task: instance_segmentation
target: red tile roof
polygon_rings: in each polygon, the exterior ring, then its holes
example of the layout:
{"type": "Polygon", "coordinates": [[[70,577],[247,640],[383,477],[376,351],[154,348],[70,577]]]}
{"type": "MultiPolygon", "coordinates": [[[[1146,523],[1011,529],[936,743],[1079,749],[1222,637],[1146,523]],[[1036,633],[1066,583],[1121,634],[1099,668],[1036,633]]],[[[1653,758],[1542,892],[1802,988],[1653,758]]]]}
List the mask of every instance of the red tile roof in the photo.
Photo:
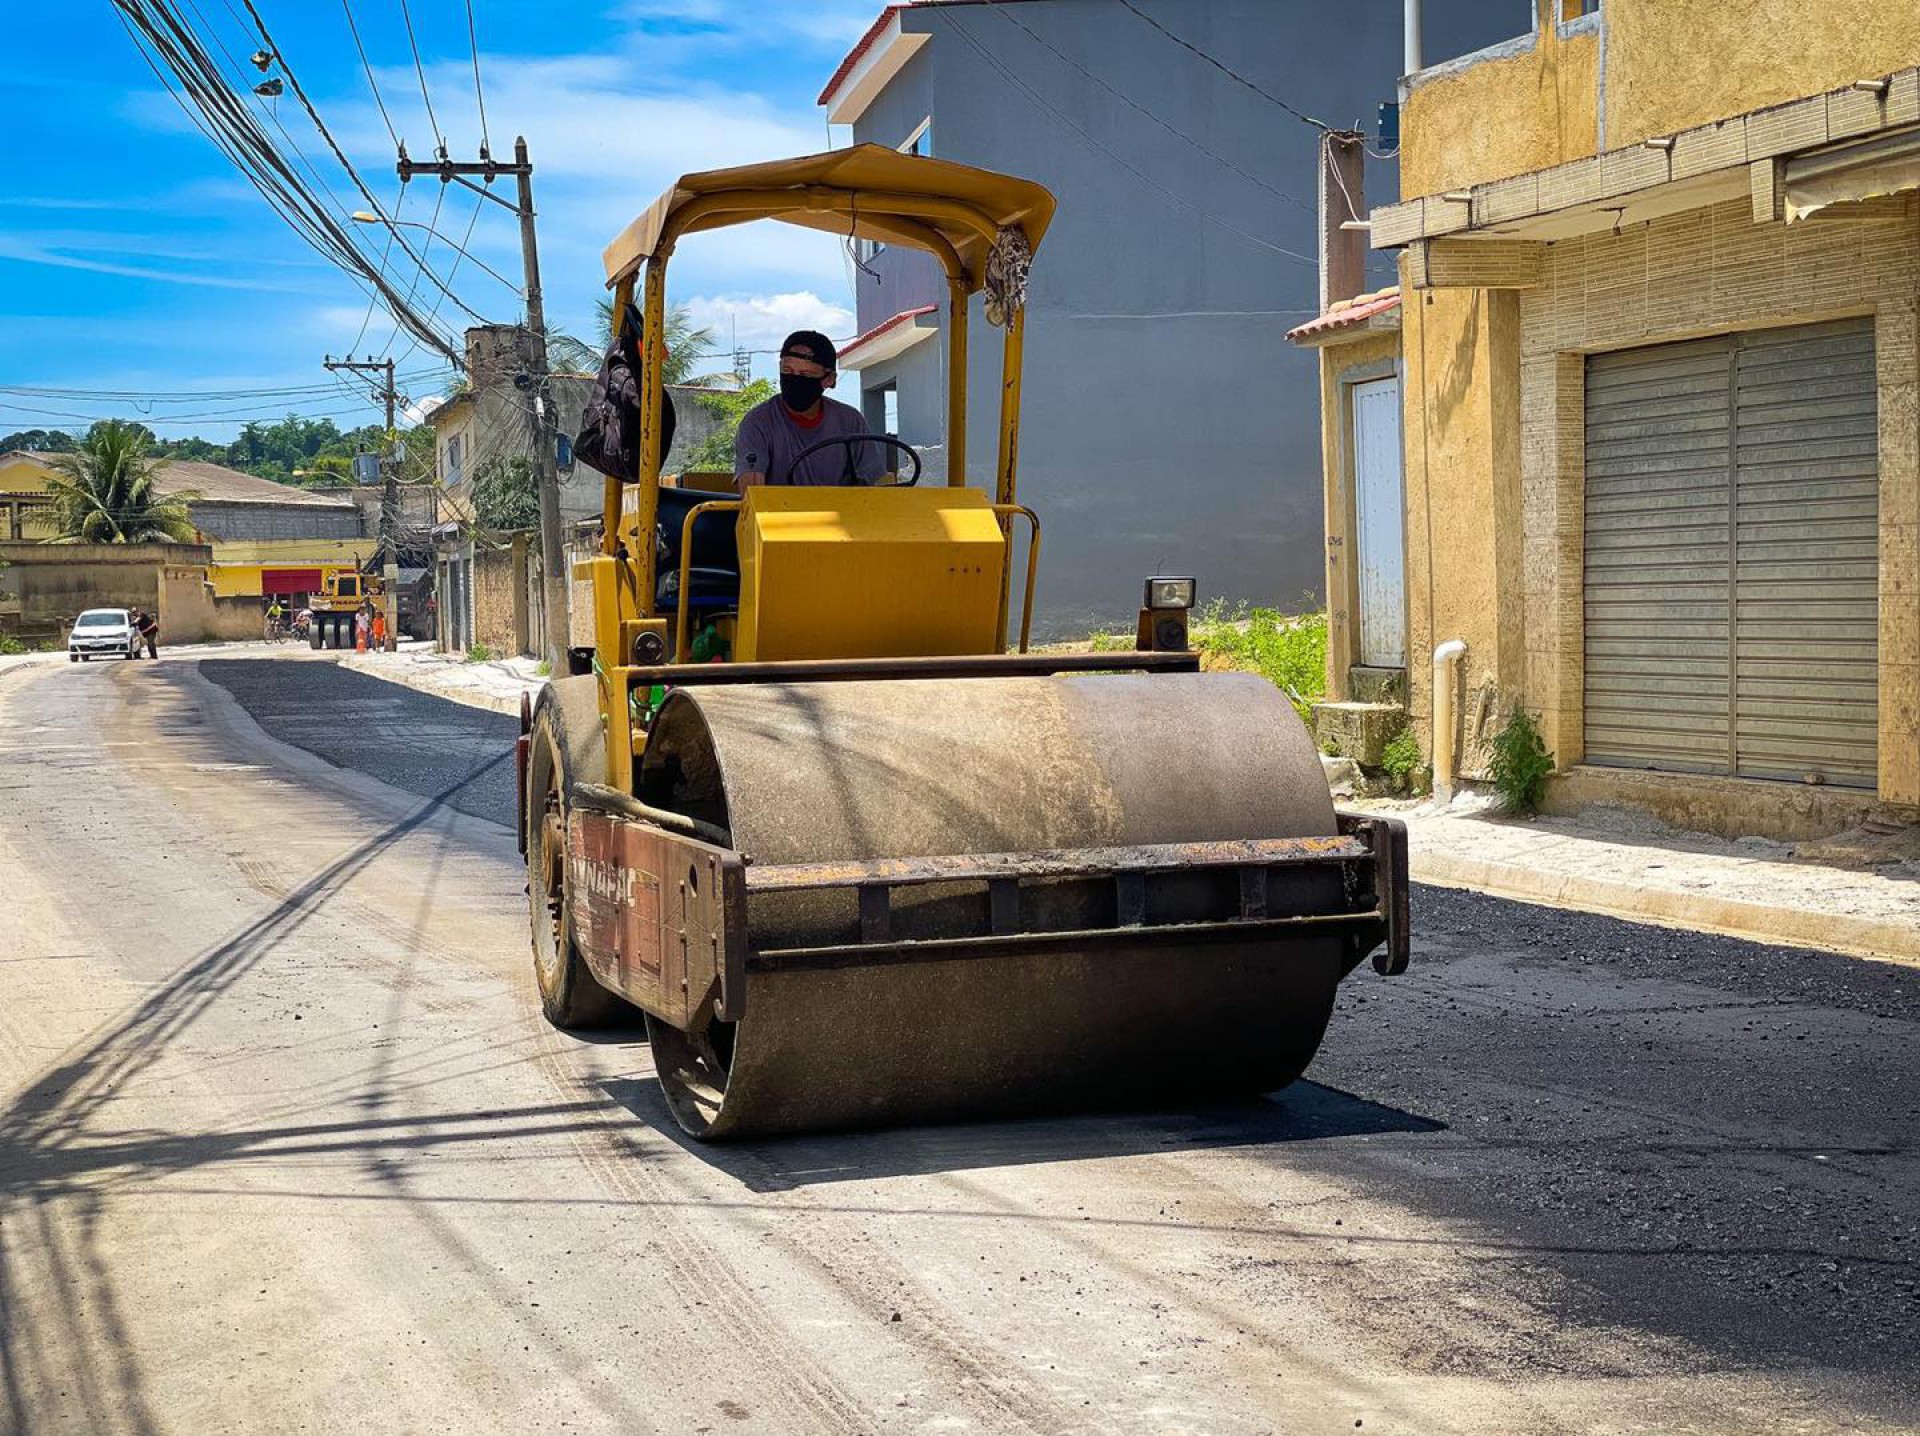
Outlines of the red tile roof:
{"type": "Polygon", "coordinates": [[[864,345],[868,344],[903,324],[937,311],[937,305],[929,304],[894,314],[839,348],[838,359],[842,365],[864,345]]]}
{"type": "Polygon", "coordinates": [[[1397,287],[1363,295],[1350,300],[1337,301],[1326,313],[1289,331],[1286,338],[1295,342],[1358,326],[1375,317],[1399,307],[1402,298],[1397,287]]]}
{"type": "Polygon", "coordinates": [[[880,37],[890,20],[898,13],[914,4],[917,0],[900,0],[885,6],[873,22],[842,60],[816,101],[818,105],[825,106],[840,86],[880,37]]]}
{"type": "Polygon", "coordinates": [[[890,19],[903,10],[920,6],[945,6],[965,4],[981,4],[1012,3],[1012,0],[894,0],[884,5],[878,16],[842,60],[815,102],[824,107],[857,65],[879,39],[890,19]]]}

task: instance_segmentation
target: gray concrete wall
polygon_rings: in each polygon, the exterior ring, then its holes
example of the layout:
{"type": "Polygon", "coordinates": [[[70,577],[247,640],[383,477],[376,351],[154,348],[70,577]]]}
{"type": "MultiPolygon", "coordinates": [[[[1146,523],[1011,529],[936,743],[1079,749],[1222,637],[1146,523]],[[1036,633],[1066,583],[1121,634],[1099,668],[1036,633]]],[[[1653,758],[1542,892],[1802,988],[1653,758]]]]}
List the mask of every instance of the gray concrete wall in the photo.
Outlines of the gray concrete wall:
{"type": "MultiPolygon", "coordinates": [[[[1317,131],[1105,0],[1043,0],[1015,6],[955,6],[905,10],[902,25],[933,37],[855,125],[855,139],[898,146],[930,113],[935,156],[1018,173],[1049,185],[1061,207],[1034,267],[1030,294],[1020,496],[1039,509],[1045,529],[1039,629],[1052,635],[1131,618],[1141,576],[1152,570],[1196,574],[1204,597],[1296,608],[1319,601],[1322,577],[1317,365],[1283,336],[1317,309],[1314,202],[1317,131]]],[[[1401,6],[1378,2],[1332,7],[1306,0],[1140,0],[1160,23],[1310,116],[1371,131],[1378,102],[1393,97],[1402,54],[1401,6]]],[[[941,443],[945,353],[939,337],[862,376],[862,386],[898,379],[902,437],[916,443],[941,443]],[[913,391],[933,378],[931,402],[913,391]]],[[[1460,0],[1429,8],[1429,54],[1459,53],[1527,30],[1524,0],[1460,0]]],[[[975,307],[972,334],[969,478],[988,479],[996,450],[999,338],[975,307]]],[[[928,300],[932,262],[886,253],[881,282],[857,278],[861,327],[928,300]]],[[[1367,181],[1376,196],[1398,192],[1392,163],[1375,163],[1367,181]]],[[[1391,265],[1376,256],[1369,285],[1393,283],[1391,265]]]]}
{"type": "Polygon", "coordinates": [[[246,541],[318,538],[354,539],[361,536],[359,512],[350,505],[337,508],[308,505],[194,502],[188,506],[193,524],[203,533],[214,540],[246,541]]]}

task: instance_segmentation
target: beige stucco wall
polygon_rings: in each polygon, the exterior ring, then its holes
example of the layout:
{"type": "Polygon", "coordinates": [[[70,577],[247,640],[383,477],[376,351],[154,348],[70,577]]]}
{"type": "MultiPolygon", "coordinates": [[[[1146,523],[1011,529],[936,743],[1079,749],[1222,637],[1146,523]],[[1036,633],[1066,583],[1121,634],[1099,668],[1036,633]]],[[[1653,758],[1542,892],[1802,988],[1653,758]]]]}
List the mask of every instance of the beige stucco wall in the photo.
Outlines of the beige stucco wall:
{"type": "Polygon", "coordinates": [[[1432,753],[1430,654],[1439,643],[1460,638],[1469,648],[1459,676],[1467,714],[1459,748],[1463,775],[1474,776],[1484,764],[1482,741],[1494,719],[1496,696],[1512,692],[1519,680],[1525,645],[1519,628],[1523,557],[1519,512],[1519,399],[1513,383],[1519,355],[1519,301],[1511,291],[1445,290],[1414,293],[1402,319],[1406,491],[1409,681],[1410,714],[1424,753],[1432,753]]]}
{"type": "Polygon", "coordinates": [[[0,631],[61,638],[79,612],[92,607],[142,607],[161,616],[163,638],[187,641],[222,635],[214,621],[214,607],[204,587],[211,550],[205,546],[164,544],[120,545],[86,544],[64,545],[0,542],[0,631]],[[170,610],[179,616],[177,633],[169,618],[170,610]],[[207,603],[204,615],[196,605],[207,603]]]}
{"type": "MultiPolygon", "coordinates": [[[[476,546],[472,570],[474,641],[503,656],[517,654],[522,646],[520,631],[525,618],[516,623],[516,595],[524,591],[524,556],[516,564],[516,548],[485,549],[476,546]]],[[[524,555],[524,545],[517,550],[524,555]]]]}
{"type": "MultiPolygon", "coordinates": [[[[1920,208],[1911,202],[1871,218],[1837,215],[1798,225],[1753,223],[1748,204],[1734,203],[1679,215],[1614,234],[1565,241],[1548,249],[1543,285],[1519,293],[1520,345],[1518,396],[1520,495],[1518,522],[1526,548],[1520,612],[1501,623],[1524,643],[1524,665],[1516,676],[1528,706],[1541,711],[1548,740],[1563,766],[1582,758],[1583,672],[1582,582],[1585,353],[1744,329],[1859,315],[1874,316],[1879,383],[1881,570],[1880,593],[1880,800],[1920,807],[1920,358],[1920,208]]],[[[1456,495],[1458,507],[1487,503],[1483,481],[1464,471],[1457,477],[1477,490],[1456,495]]]]}
{"type": "MultiPolygon", "coordinates": [[[[1400,181],[1402,197],[1430,194],[1545,168],[1596,152],[1598,36],[1580,32],[1563,38],[1550,17],[1554,0],[1535,0],[1550,15],[1541,25],[1531,47],[1522,54],[1478,62],[1449,73],[1419,80],[1405,99],[1401,119],[1400,181]]],[[[1524,25],[1525,11],[1516,6],[1516,20],[1524,25]]]]}
{"type": "Polygon", "coordinates": [[[1434,194],[1552,167],[1557,164],[1894,72],[1920,62],[1920,5],[1900,0],[1607,0],[1603,8],[1604,39],[1585,28],[1565,36],[1553,18],[1558,0],[1534,0],[1541,15],[1531,45],[1521,54],[1488,59],[1416,79],[1402,107],[1401,196],[1434,194]]]}
{"type": "Polygon", "coordinates": [[[1907,0],[1606,0],[1606,145],[1611,148],[1887,74],[1920,62],[1920,5],[1907,0]]]}

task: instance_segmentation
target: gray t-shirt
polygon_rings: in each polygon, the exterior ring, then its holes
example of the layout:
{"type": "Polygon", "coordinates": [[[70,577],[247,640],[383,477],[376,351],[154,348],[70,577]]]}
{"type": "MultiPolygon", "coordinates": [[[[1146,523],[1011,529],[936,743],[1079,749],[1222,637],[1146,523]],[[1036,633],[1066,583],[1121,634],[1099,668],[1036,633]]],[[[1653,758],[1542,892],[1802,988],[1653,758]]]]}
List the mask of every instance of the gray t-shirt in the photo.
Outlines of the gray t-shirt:
{"type": "Polygon", "coordinates": [[[750,409],[739,424],[735,446],[735,477],[754,471],[765,475],[766,483],[826,486],[873,482],[888,473],[891,447],[877,443],[833,444],[806,458],[789,480],[793,457],[811,445],[833,437],[871,432],[861,412],[829,397],[823,399],[820,420],[811,427],[798,423],[777,396],[750,409]],[[853,481],[846,478],[849,456],[852,461],[853,481]]]}

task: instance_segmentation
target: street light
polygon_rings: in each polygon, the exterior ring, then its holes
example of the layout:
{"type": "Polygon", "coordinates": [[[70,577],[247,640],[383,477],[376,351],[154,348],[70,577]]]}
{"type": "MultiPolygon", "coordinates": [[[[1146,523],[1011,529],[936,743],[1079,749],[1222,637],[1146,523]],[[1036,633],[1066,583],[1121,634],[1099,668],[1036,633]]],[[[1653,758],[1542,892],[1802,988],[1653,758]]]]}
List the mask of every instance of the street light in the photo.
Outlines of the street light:
{"type": "Polygon", "coordinates": [[[490,267],[476,256],[425,223],[392,219],[367,210],[360,210],[352,213],[350,218],[357,223],[398,227],[409,227],[423,230],[453,249],[517,295],[522,293],[520,287],[490,267]]]}

